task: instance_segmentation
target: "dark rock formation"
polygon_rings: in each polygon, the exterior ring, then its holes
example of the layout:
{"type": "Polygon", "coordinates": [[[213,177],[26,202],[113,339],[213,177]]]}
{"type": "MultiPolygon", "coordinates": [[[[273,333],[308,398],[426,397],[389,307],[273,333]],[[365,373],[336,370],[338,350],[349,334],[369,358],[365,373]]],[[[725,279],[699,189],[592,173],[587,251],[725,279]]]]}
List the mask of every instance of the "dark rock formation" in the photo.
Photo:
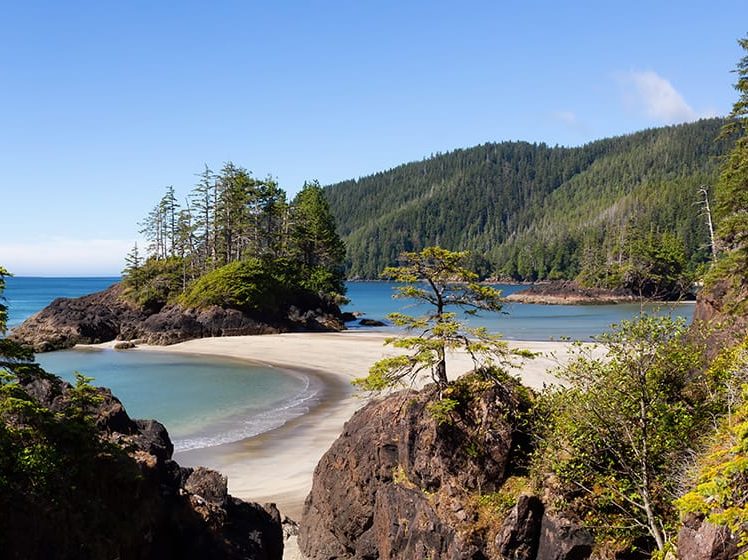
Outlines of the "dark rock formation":
{"type": "Polygon", "coordinates": [[[738,548],[738,540],[727,528],[714,525],[698,516],[691,514],[686,517],[679,532],[677,541],[678,549],[678,557],[683,560],[732,560],[738,557],[739,553],[746,548],[738,548]]]}
{"type": "Polygon", "coordinates": [[[592,552],[594,542],[590,531],[564,518],[547,515],[543,517],[536,560],[583,560],[589,557],[592,552]]]}
{"type": "Polygon", "coordinates": [[[386,326],[386,323],[383,322],[378,320],[365,318],[359,320],[359,325],[364,326],[375,327],[379,327],[386,326]]]}
{"type": "MultiPolygon", "coordinates": [[[[225,476],[203,468],[182,468],[171,459],[173,447],[165,428],[154,420],[131,420],[120,403],[108,390],[99,389],[95,407],[90,411],[92,433],[73,442],[52,440],[47,442],[69,456],[70,471],[50,471],[36,477],[45,486],[33,488],[19,486],[13,477],[26,476],[22,473],[5,471],[0,482],[0,557],[12,559],[198,559],[236,559],[281,560],[283,552],[283,537],[279,511],[272,504],[264,506],[244,502],[228,495],[225,476]]],[[[20,380],[18,389],[54,414],[61,412],[75,403],[71,386],[52,376],[36,376],[20,380]]],[[[23,417],[6,416],[4,429],[23,429],[23,417]]],[[[66,426],[55,427],[51,416],[50,436],[74,433],[66,426]]],[[[83,423],[77,430],[87,429],[83,423]]]]}
{"type": "MultiPolygon", "coordinates": [[[[504,523],[489,529],[478,527],[475,497],[500,490],[526,443],[525,436],[516,428],[519,411],[524,410],[525,404],[512,387],[479,380],[477,376],[471,376],[460,382],[459,396],[460,404],[448,421],[439,424],[427,407],[436,398],[434,386],[420,392],[404,391],[371,403],[356,413],[316,468],[311,492],[307,498],[299,532],[300,549],[312,560],[367,559],[449,560],[505,558],[534,560],[544,538],[546,552],[551,539],[540,530],[544,509],[538,498],[522,496],[504,523]]],[[[581,552],[578,535],[569,531],[558,536],[558,545],[569,552],[557,558],[574,559],[574,551],[581,552]]]]}
{"type": "Polygon", "coordinates": [[[599,288],[590,288],[582,286],[574,281],[558,281],[532,285],[522,290],[509,295],[506,299],[512,302],[555,305],[613,304],[618,303],[636,301],[637,297],[624,290],[610,290],[599,288]]]}
{"type": "Polygon", "coordinates": [[[339,308],[335,304],[318,299],[288,306],[281,315],[273,316],[254,314],[235,309],[212,306],[202,309],[185,308],[179,305],[168,305],[158,310],[142,309],[123,300],[120,284],[115,284],[106,290],[78,298],[59,298],[15,329],[10,336],[13,340],[32,347],[37,353],[71,347],[77,344],[94,344],[118,339],[126,341],[137,339],[144,343],[166,345],[196,338],[222,336],[263,334],[301,330],[326,331],[343,329],[339,308]]]}
{"type": "Polygon", "coordinates": [[[516,504],[512,509],[502,525],[500,530],[495,539],[495,547],[501,557],[510,558],[514,560],[536,560],[543,518],[544,507],[540,499],[535,496],[520,496],[516,504]]]}
{"type": "Polygon", "coordinates": [[[736,291],[733,281],[724,278],[699,291],[694,312],[693,320],[694,324],[702,323],[710,323],[712,327],[708,347],[715,352],[719,349],[737,342],[743,338],[748,330],[748,314],[738,312],[730,307],[748,301],[748,293],[745,289],[736,291]]]}

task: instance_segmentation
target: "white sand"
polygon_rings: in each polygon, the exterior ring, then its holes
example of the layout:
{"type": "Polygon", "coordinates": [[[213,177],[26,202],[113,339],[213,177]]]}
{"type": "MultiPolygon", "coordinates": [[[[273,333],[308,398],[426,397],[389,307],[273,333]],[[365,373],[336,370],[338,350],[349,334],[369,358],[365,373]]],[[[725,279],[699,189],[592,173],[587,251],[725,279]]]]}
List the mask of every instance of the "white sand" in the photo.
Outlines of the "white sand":
{"type": "MultiPolygon", "coordinates": [[[[326,388],[321,404],[307,414],[275,430],[240,442],[175,454],[175,459],[184,466],[201,465],[216,469],[228,476],[230,492],[235,496],[252,501],[276,503],[283,514],[297,520],[301,517],[304,500],[311,487],[313,471],[320,458],[341,432],[343,425],[365,401],[355,395],[349,381],[366,374],[370,365],[377,360],[394,352],[391,348],[382,346],[385,335],[381,333],[344,332],[340,333],[302,333],[198,339],[166,347],[142,347],[150,351],[174,352],[239,358],[286,368],[303,370],[322,379],[326,388]]],[[[525,384],[537,388],[556,381],[548,371],[568,358],[569,344],[562,342],[510,342],[512,347],[532,350],[543,354],[525,363],[521,370],[516,370],[525,384]]],[[[448,356],[448,374],[453,378],[471,369],[472,361],[463,353],[448,356]]]]}

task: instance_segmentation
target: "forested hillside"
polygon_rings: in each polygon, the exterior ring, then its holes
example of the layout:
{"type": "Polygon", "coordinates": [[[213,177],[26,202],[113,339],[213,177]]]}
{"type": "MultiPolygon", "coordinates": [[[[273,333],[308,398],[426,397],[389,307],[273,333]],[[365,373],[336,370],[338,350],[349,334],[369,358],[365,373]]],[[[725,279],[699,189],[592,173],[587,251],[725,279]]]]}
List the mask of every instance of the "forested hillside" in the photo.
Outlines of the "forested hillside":
{"type": "Polygon", "coordinates": [[[731,147],[730,139],[716,141],[723,119],[705,119],[694,123],[647,130],[628,135],[596,141],[580,147],[568,148],[518,142],[492,143],[446,153],[363,178],[330,185],[324,190],[348,249],[348,277],[377,277],[384,267],[395,263],[399,253],[437,244],[450,249],[469,249],[476,255],[474,265],[484,275],[526,280],[585,277],[588,284],[606,285],[606,275],[621,275],[621,265],[632,260],[632,253],[670,252],[666,257],[692,270],[709,258],[709,238],[698,186],[715,184],[720,157],[731,147]]]}

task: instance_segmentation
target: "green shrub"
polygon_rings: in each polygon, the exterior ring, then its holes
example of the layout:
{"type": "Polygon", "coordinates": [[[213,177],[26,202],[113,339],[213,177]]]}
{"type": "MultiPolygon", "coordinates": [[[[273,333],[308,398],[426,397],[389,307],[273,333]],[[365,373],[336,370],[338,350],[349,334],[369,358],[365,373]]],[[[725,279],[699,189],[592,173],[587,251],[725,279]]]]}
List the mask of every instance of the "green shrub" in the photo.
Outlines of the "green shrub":
{"type": "Polygon", "coordinates": [[[141,307],[157,311],[167,304],[173,301],[181,292],[185,283],[185,269],[186,263],[180,257],[172,257],[165,259],[150,258],[140,267],[130,270],[123,280],[123,295],[125,299],[141,307]]]}

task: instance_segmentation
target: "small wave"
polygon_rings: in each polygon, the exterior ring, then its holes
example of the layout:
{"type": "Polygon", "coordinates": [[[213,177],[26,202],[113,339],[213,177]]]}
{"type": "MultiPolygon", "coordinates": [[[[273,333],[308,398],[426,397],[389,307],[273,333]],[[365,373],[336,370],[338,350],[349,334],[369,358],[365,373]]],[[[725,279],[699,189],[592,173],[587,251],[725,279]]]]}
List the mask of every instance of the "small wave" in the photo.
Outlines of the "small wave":
{"type": "Polygon", "coordinates": [[[292,372],[292,374],[304,380],[305,385],[301,392],[289,399],[282,401],[272,409],[249,415],[235,415],[225,419],[219,423],[207,428],[204,432],[191,437],[181,438],[174,441],[174,452],[186,451],[216,446],[235,442],[258,435],[279,428],[288,422],[305,414],[318,402],[322,387],[318,382],[313,381],[310,377],[292,372]]]}

